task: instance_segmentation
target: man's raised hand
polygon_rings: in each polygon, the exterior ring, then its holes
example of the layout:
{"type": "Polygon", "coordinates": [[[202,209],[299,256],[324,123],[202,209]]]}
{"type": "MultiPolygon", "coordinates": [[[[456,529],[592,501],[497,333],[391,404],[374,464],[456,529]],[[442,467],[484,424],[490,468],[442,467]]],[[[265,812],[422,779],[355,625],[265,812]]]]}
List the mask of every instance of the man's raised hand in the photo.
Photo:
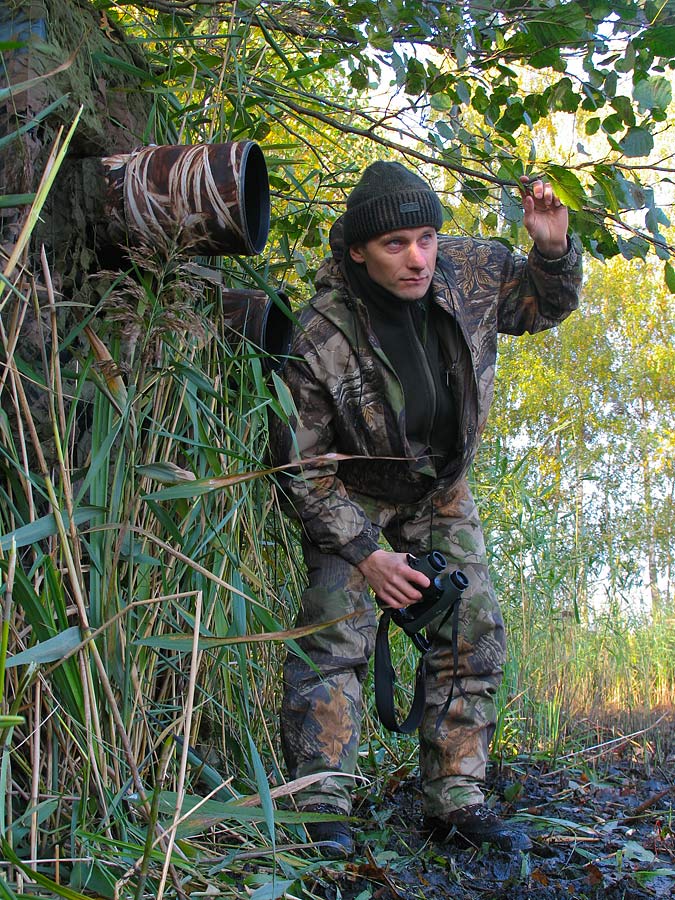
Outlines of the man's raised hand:
{"type": "Polygon", "coordinates": [[[567,253],[568,210],[554,192],[551,185],[540,180],[530,182],[527,176],[521,177],[524,215],[523,223],[540,253],[547,258],[559,258],[567,253]]]}

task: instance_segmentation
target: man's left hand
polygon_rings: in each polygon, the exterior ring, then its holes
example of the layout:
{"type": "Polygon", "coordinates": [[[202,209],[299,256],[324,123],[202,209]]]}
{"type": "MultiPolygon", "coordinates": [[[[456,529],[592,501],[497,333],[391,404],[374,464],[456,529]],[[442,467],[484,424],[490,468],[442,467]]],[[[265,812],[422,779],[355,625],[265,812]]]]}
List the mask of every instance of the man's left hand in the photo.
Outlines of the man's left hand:
{"type": "Polygon", "coordinates": [[[554,193],[551,185],[540,180],[530,183],[526,175],[521,178],[522,188],[524,216],[523,223],[540,253],[544,256],[552,259],[562,257],[567,251],[568,209],[554,193]]]}
{"type": "Polygon", "coordinates": [[[422,597],[422,590],[429,586],[430,580],[424,573],[411,567],[406,553],[378,549],[360,562],[358,568],[364,576],[380,602],[394,609],[399,609],[419,601],[422,597]]]}

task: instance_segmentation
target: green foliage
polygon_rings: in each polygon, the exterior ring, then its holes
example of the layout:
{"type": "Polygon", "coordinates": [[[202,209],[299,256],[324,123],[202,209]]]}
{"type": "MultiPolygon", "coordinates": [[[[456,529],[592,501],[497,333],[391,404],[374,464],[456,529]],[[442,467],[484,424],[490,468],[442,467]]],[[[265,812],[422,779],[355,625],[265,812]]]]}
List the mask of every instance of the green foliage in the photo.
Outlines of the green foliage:
{"type": "MultiPolygon", "coordinates": [[[[274,501],[255,475],[262,467],[267,427],[266,410],[276,404],[262,374],[261,351],[237,339],[226,325],[216,293],[190,293],[174,261],[150,256],[137,260],[144,277],[142,316],[135,280],[118,278],[102,304],[137,329],[124,357],[114,324],[90,337],[59,334],[54,318],[44,360],[10,355],[8,378],[18,400],[3,438],[0,561],[4,597],[2,669],[7,707],[1,710],[0,783],[25,786],[26,796],[63,792],[69,801],[39,805],[39,814],[24,818],[20,792],[3,805],[0,832],[13,843],[18,869],[40,832],[49,832],[50,856],[82,858],[75,866],[62,865],[60,889],[45,881],[60,896],[77,897],[81,891],[159,896],[165,861],[172,892],[179,882],[178,869],[202,882],[210,868],[187,834],[152,800],[176,786],[176,810],[205,783],[234,804],[256,794],[261,799],[218,828],[236,848],[243,832],[263,847],[278,839],[267,780],[268,766],[277,753],[266,732],[278,685],[265,674],[277,671],[289,616],[287,595],[295,580],[272,536],[278,520],[274,501]],[[46,420],[39,422],[40,404],[27,398],[25,385],[46,384],[51,388],[46,420]],[[172,496],[152,491],[158,480],[209,487],[172,496]],[[25,737],[45,720],[45,753],[25,750],[25,737]],[[24,471],[20,447],[31,446],[32,467],[28,479],[12,475],[24,471]],[[118,852],[103,867],[94,860],[114,845],[118,852]],[[107,346],[128,364],[124,381],[107,346]],[[161,824],[159,844],[151,823],[158,816],[161,824]],[[28,718],[15,714],[29,704],[35,712],[28,718]],[[174,639],[184,634],[188,643],[176,649],[174,639]],[[191,708],[184,701],[190,690],[196,697],[191,708]]],[[[10,319],[12,330],[3,334],[6,347],[31,347],[17,338],[23,323],[10,319]]],[[[278,820],[297,832],[298,818],[278,820]]]]}
{"type": "MultiPolygon", "coordinates": [[[[519,173],[547,175],[576,214],[573,223],[587,249],[598,258],[645,256],[652,248],[665,260],[673,248],[664,237],[672,191],[668,170],[661,167],[672,129],[673,6],[639,2],[604,4],[530,2],[519,7],[472,2],[460,8],[414,0],[383,5],[367,0],[346,5],[325,0],[303,0],[299,3],[221,4],[203,20],[198,6],[173,17],[157,15],[139,2],[133,20],[121,12],[119,21],[139,39],[157,75],[156,91],[168,102],[158,118],[160,142],[180,133],[182,141],[250,138],[264,143],[277,203],[268,263],[289,285],[310,281],[313,265],[307,251],[325,246],[325,228],[338,211],[319,202],[340,200],[363,164],[378,155],[402,155],[428,172],[445,198],[449,214],[463,218],[457,204],[484,204],[507,219],[519,173]],[[579,124],[586,131],[583,142],[573,136],[579,124]]],[[[517,227],[504,236],[515,243],[521,239],[517,227]]]]}
{"type": "Polygon", "coordinates": [[[515,699],[504,705],[503,747],[521,744],[529,734],[537,748],[557,752],[575,713],[606,707],[647,708],[668,702],[673,690],[673,674],[667,661],[673,650],[673,587],[670,578],[675,533],[673,431],[675,394],[667,374],[675,363],[673,297],[659,283],[655,269],[638,260],[630,265],[615,259],[611,264],[589,266],[582,313],[572,317],[556,332],[524,340],[502,339],[493,419],[475,473],[493,559],[493,570],[504,604],[514,652],[502,694],[515,699]]]}

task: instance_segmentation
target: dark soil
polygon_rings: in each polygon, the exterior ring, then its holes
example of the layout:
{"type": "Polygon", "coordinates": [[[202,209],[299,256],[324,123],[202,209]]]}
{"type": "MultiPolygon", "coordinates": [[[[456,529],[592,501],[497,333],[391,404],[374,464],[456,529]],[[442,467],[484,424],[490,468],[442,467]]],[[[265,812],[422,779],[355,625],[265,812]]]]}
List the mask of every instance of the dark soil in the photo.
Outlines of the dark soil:
{"type": "Polygon", "coordinates": [[[379,898],[478,900],[506,900],[566,898],[573,900],[637,900],[675,897],[675,740],[670,719],[666,745],[662,735],[613,741],[596,752],[582,753],[555,766],[530,760],[492,772],[488,801],[501,816],[514,816],[535,844],[528,854],[508,854],[487,846],[464,849],[451,840],[435,844],[421,830],[422,815],[419,783],[413,775],[387,785],[381,798],[365,797],[357,809],[357,853],[350,863],[327,865],[311,889],[315,895],[330,900],[363,900],[379,898]]]}

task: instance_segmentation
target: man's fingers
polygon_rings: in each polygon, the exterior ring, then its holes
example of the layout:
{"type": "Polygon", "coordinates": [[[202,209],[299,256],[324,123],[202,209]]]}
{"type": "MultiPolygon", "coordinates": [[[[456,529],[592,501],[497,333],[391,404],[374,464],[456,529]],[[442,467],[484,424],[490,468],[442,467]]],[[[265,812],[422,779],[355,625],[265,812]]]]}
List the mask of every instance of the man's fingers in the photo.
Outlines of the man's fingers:
{"type": "Polygon", "coordinates": [[[397,608],[402,608],[413,604],[422,598],[422,594],[418,587],[405,578],[397,578],[396,580],[392,580],[385,590],[380,596],[387,604],[397,608]]]}
{"type": "Polygon", "coordinates": [[[547,209],[552,207],[557,208],[563,205],[562,202],[555,193],[551,184],[540,180],[537,180],[527,184],[527,190],[523,198],[531,197],[537,207],[547,209]]]}
{"type": "Polygon", "coordinates": [[[520,183],[519,188],[524,201],[528,198],[532,198],[538,206],[542,205],[546,208],[551,206],[558,207],[562,205],[562,201],[556,195],[551,184],[539,178],[532,179],[528,176],[524,175],[519,177],[520,183]]]}

